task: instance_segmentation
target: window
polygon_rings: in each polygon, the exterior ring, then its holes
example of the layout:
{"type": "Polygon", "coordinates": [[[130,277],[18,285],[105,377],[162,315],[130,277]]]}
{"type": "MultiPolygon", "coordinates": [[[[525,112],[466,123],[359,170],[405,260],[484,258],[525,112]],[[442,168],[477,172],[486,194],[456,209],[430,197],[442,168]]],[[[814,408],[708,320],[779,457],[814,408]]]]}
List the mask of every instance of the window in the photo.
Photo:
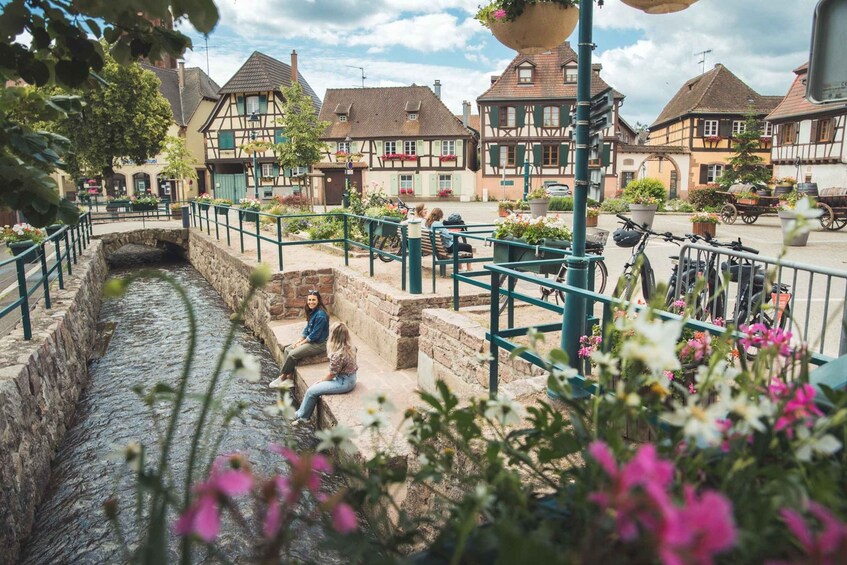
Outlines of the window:
{"type": "Polygon", "coordinates": [[[530,67],[523,67],[518,69],[518,84],[531,84],[533,77],[533,69],[530,67]]]}
{"type": "Polygon", "coordinates": [[[339,122],[347,122],[347,115],[345,114],[339,114],[338,116],[339,122]]]}
{"type": "Polygon", "coordinates": [[[762,137],[768,137],[768,138],[772,137],[773,133],[773,124],[769,122],[764,122],[762,126],[762,137]]]}
{"type": "Polygon", "coordinates": [[[831,142],[834,137],[834,118],[828,118],[819,120],[817,121],[817,135],[815,141],[819,143],[824,143],[831,142]]]}
{"type": "Polygon", "coordinates": [[[724,165],[720,164],[714,165],[707,165],[707,169],[706,180],[707,183],[716,183],[718,178],[723,174],[724,165]]]}
{"type": "Polygon", "coordinates": [[[732,124],[732,130],[733,138],[740,134],[746,131],[746,121],[735,120],[732,124]]]}
{"type": "Polygon", "coordinates": [[[577,83],[577,67],[566,67],[564,71],[565,75],[565,83],[577,83]]]}
{"type": "Polygon", "coordinates": [[[439,192],[446,190],[452,190],[452,175],[448,174],[438,174],[438,188],[439,192]]]}
{"type": "Polygon", "coordinates": [[[259,96],[246,96],[246,111],[247,117],[254,113],[258,114],[260,111],[260,103],[259,96]]]}
{"type": "Polygon", "coordinates": [[[516,127],[516,108],[512,106],[501,107],[501,120],[500,127],[507,128],[512,128],[516,127]]]}
{"type": "Polygon", "coordinates": [[[218,137],[219,145],[219,149],[224,150],[231,150],[235,148],[234,137],[234,132],[230,130],[225,131],[220,131],[218,137]]]}
{"type": "Polygon", "coordinates": [[[404,146],[404,153],[407,155],[416,155],[416,141],[412,140],[408,140],[403,142],[404,146]]]}
{"type": "Polygon", "coordinates": [[[621,179],[621,189],[625,188],[629,183],[633,181],[635,176],[635,172],[623,172],[621,179]]]}
{"type": "Polygon", "coordinates": [[[455,140],[443,140],[441,143],[441,156],[455,155],[455,140]]]}
{"type": "Polygon", "coordinates": [[[405,174],[399,176],[399,186],[400,190],[414,190],[413,180],[413,176],[405,174]]]}
{"type": "Polygon", "coordinates": [[[503,166],[516,166],[516,146],[512,145],[507,145],[502,147],[503,152],[501,158],[503,161],[503,166]]]}
{"type": "Polygon", "coordinates": [[[416,113],[408,113],[408,120],[412,121],[416,121],[418,117],[418,114],[416,113]]]}
{"type": "Polygon", "coordinates": [[[706,137],[714,136],[718,136],[718,120],[704,120],[703,136],[706,137]]]}
{"type": "Polygon", "coordinates": [[[350,152],[350,142],[343,141],[339,141],[341,142],[338,142],[338,147],[337,152],[340,153],[344,153],[349,154],[350,152]]]}
{"type": "Polygon", "coordinates": [[[397,153],[396,141],[384,141],[384,154],[389,155],[397,153]]]}
{"type": "Polygon", "coordinates": [[[273,178],[273,163],[261,163],[261,174],[262,178],[273,178]]]}
{"type": "Polygon", "coordinates": [[[543,108],[543,127],[558,127],[560,124],[560,119],[559,114],[560,110],[558,106],[548,106],[543,108]]]}
{"type": "Polygon", "coordinates": [[[785,145],[790,144],[794,144],[795,142],[797,130],[797,123],[787,123],[780,126],[779,139],[779,143],[785,145]]]}
{"type": "Polygon", "coordinates": [[[544,145],[542,148],[542,166],[558,166],[559,156],[559,145],[544,145]]]}

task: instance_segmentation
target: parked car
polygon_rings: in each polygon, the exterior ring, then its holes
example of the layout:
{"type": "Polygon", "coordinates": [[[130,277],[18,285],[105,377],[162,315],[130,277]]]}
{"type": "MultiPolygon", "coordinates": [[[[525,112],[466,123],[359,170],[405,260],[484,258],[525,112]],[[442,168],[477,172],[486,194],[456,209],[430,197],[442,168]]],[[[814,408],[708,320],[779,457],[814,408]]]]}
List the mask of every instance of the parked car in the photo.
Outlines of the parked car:
{"type": "Polygon", "coordinates": [[[571,191],[569,186],[565,184],[550,184],[545,187],[547,192],[548,196],[553,197],[558,197],[571,196],[571,191]]]}

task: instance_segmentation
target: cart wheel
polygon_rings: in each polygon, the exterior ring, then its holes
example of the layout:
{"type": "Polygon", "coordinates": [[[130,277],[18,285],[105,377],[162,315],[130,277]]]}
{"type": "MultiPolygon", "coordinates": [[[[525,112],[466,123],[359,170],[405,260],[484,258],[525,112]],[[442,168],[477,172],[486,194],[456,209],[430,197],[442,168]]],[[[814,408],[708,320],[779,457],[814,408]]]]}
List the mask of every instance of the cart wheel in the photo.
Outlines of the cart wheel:
{"type": "Polygon", "coordinates": [[[820,218],[820,222],[822,227],[827,230],[834,231],[839,229],[836,225],[836,217],[834,212],[832,208],[828,204],[822,203],[818,203],[818,207],[823,211],[823,213],[820,218]]]}
{"type": "Polygon", "coordinates": [[[754,214],[744,214],[740,217],[742,217],[742,221],[746,224],[752,224],[756,222],[759,216],[754,214]]]}
{"type": "Polygon", "coordinates": [[[840,230],[846,226],[847,226],[847,217],[843,217],[835,216],[832,223],[833,227],[829,229],[836,230],[840,230]]]}
{"type": "Polygon", "coordinates": [[[728,224],[732,224],[736,221],[738,214],[737,208],[732,204],[725,204],[721,210],[720,216],[723,223],[728,224]]]}

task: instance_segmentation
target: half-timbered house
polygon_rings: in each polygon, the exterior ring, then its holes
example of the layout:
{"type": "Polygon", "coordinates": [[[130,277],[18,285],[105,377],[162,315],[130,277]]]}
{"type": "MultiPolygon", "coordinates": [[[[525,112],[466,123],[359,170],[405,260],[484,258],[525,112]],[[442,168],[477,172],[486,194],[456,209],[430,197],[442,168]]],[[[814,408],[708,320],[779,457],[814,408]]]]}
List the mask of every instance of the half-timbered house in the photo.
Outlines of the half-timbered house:
{"type": "MultiPolygon", "coordinates": [[[[405,87],[330,89],[326,91],[320,119],[331,122],[321,139],[327,143],[326,156],[316,166],[323,174],[325,202],[329,204],[341,203],[342,194],[348,182],[360,189],[366,185],[376,185],[388,194],[411,198],[449,196],[470,200],[475,191],[475,182],[477,139],[475,133],[446,107],[437,93],[425,86],[412,85],[405,87]]],[[[436,81],[435,90],[440,91],[440,84],[436,81]]]]}
{"type": "Polygon", "coordinates": [[[278,120],[283,117],[282,107],[284,100],[280,89],[298,82],[306,93],[313,99],[316,110],[320,109],[320,99],[297,70],[297,53],[292,51],[290,66],[256,50],[219,91],[220,99],[201,129],[205,139],[205,163],[212,176],[212,184],[215,196],[236,201],[245,197],[267,198],[291,193],[299,183],[294,179],[304,171],[280,169],[273,150],[259,151],[255,156],[247,149],[253,141],[279,144],[287,139],[278,120]],[[253,180],[258,176],[258,187],[253,180]]]}
{"type": "Polygon", "coordinates": [[[805,100],[807,63],[794,70],[795,78],[787,94],[776,108],[767,116],[767,120],[774,124],[774,143],[770,153],[776,177],[795,177],[799,182],[816,182],[819,188],[847,187],[847,145],[844,140],[847,127],[847,103],[813,104],[805,100]]]}
{"type": "MultiPolygon", "coordinates": [[[[720,177],[734,153],[732,149],[737,134],[745,130],[747,113],[751,110],[762,121],[777,105],[782,97],[760,95],[720,63],[712,69],[686,82],[664,108],[650,128],[648,144],[656,148],[657,154],[647,164],[647,175],[662,179],[669,188],[672,196],[685,196],[689,187],[713,183],[720,177]],[[688,158],[687,176],[684,166],[677,159],[688,158]],[[661,147],[675,148],[663,153],[661,147]],[[658,170],[665,164],[664,171],[658,170]]],[[[757,154],[769,165],[772,128],[770,122],[764,122],[760,148],[757,154]]]]}
{"type": "MultiPolygon", "coordinates": [[[[577,90],[577,55],[566,41],[557,48],[538,55],[518,55],[501,75],[492,77],[490,88],[477,99],[481,121],[481,126],[482,191],[495,198],[517,198],[523,195],[526,164],[532,187],[552,183],[563,183],[573,187],[574,171],[574,140],[571,114],[575,106],[577,90]]],[[[599,200],[605,195],[613,195],[615,190],[618,107],[623,99],[622,94],[613,91],[615,103],[613,123],[603,131],[599,159],[591,163],[596,184],[589,191],[589,196],[599,200]]],[[[611,87],[600,77],[601,66],[597,64],[592,67],[591,94],[596,95],[611,87]]]]}

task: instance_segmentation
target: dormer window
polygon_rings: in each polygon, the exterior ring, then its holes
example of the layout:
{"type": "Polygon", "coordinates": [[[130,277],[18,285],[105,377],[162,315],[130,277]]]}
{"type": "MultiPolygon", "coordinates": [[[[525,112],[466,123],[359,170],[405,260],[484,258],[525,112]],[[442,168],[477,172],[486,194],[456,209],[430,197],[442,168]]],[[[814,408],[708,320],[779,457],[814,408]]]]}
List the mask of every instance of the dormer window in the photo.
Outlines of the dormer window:
{"type": "Polygon", "coordinates": [[[533,71],[532,67],[522,67],[518,69],[518,84],[532,84],[533,80],[533,71]]]}
{"type": "Polygon", "coordinates": [[[252,96],[246,96],[246,115],[250,116],[250,115],[255,113],[258,114],[260,113],[260,99],[258,95],[252,96]]]}
{"type": "Polygon", "coordinates": [[[413,112],[411,112],[407,114],[408,120],[412,121],[416,121],[418,118],[418,114],[413,112]]]}
{"type": "Polygon", "coordinates": [[[578,75],[577,67],[564,67],[564,79],[565,83],[576,83],[578,75]]]}
{"type": "Polygon", "coordinates": [[[347,114],[339,114],[338,117],[339,122],[346,122],[348,121],[348,117],[347,114]]]}
{"type": "Polygon", "coordinates": [[[420,100],[417,101],[407,101],[405,105],[405,111],[407,115],[407,120],[412,121],[418,121],[418,114],[421,108],[422,104],[420,100]]]}

